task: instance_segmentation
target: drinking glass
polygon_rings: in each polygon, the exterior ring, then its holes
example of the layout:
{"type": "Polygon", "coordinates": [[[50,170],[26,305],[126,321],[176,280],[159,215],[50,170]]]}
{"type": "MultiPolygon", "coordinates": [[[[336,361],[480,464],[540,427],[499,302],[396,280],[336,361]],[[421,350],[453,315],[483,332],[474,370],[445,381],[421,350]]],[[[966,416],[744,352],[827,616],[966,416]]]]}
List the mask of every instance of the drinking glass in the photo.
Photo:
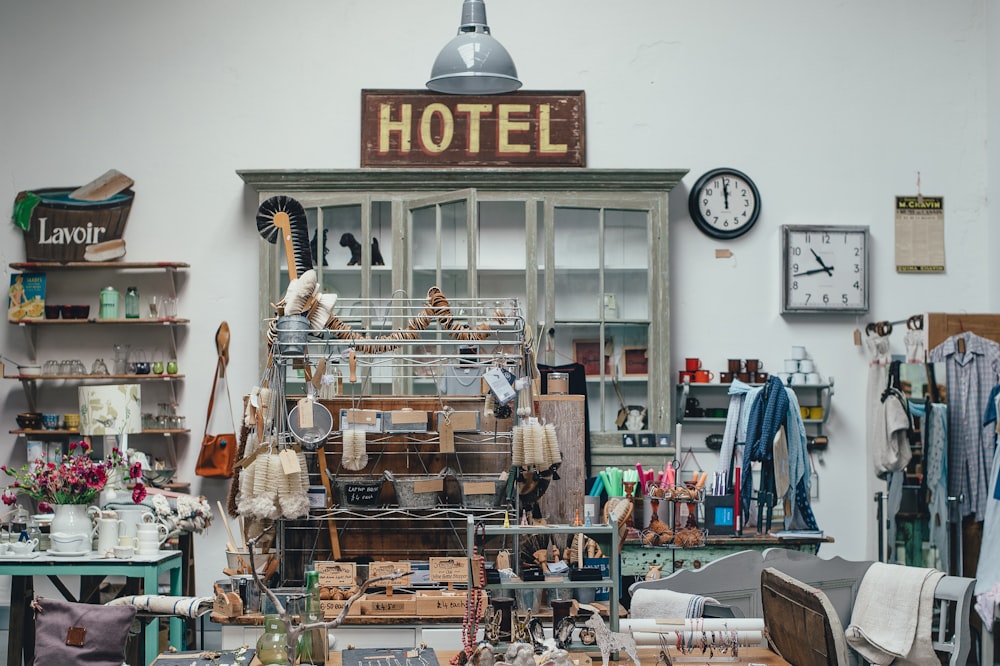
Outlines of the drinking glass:
{"type": "Polygon", "coordinates": [[[159,316],[160,305],[163,298],[155,295],[150,298],[148,303],[149,317],[152,318],[158,318],[159,316]]]}
{"type": "Polygon", "coordinates": [[[177,316],[177,299],[174,297],[167,297],[162,299],[163,311],[163,315],[168,318],[173,318],[177,316]]]}

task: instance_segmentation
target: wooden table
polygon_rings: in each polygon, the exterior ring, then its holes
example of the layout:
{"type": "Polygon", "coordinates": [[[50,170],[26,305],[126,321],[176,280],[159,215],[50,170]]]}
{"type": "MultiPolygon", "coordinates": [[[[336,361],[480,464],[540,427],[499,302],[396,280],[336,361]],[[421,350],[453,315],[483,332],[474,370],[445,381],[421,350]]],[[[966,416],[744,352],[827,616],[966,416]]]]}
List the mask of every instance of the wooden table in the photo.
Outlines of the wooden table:
{"type": "MultiPolygon", "coordinates": [[[[766,648],[745,648],[740,651],[739,661],[725,663],[746,665],[753,664],[762,664],[768,666],[791,666],[788,662],[766,648]]],[[[181,655],[164,654],[156,659],[150,666],[188,666],[194,664],[207,666],[213,662],[207,659],[201,660],[195,659],[199,653],[185,653],[181,655]]],[[[571,652],[570,656],[577,662],[578,666],[594,666],[602,663],[599,652],[571,652]]],[[[639,648],[639,657],[642,663],[651,666],[656,664],[658,656],[656,648],[639,648]]],[[[439,666],[447,666],[457,651],[439,651],[436,654],[439,666]]],[[[342,666],[340,650],[329,654],[326,666],[342,666]]],[[[619,666],[631,666],[631,660],[624,659],[619,661],[611,662],[619,666]]],[[[250,661],[249,666],[262,666],[256,657],[250,661]]],[[[504,663],[498,660],[498,664],[504,663]]]]}
{"type": "MultiPolygon", "coordinates": [[[[11,598],[7,662],[8,666],[19,666],[23,663],[32,664],[34,657],[34,617],[29,604],[34,596],[33,577],[45,575],[67,600],[97,603],[91,596],[97,592],[97,580],[110,576],[123,576],[142,586],[138,593],[157,594],[159,575],[169,572],[171,595],[180,595],[183,560],[180,551],[160,551],[153,555],[137,555],[128,560],[98,557],[94,554],[77,557],[64,557],[42,552],[32,559],[0,558],[0,575],[11,575],[11,598]],[[62,579],[66,576],[81,576],[79,599],[71,592],[62,579]]],[[[149,622],[144,629],[144,645],[147,662],[159,652],[157,622],[149,622]]],[[[170,619],[170,645],[182,649],[182,620],[175,617],[170,619]]]]}

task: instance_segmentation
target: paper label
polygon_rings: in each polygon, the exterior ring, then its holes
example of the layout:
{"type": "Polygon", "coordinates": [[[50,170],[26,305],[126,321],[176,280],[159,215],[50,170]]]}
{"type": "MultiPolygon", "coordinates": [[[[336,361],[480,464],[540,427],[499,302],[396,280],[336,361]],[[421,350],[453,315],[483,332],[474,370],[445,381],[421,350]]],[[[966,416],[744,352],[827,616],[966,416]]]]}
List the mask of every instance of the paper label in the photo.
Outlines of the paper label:
{"type": "Polygon", "coordinates": [[[442,453],[451,453],[455,451],[454,436],[454,428],[452,422],[447,419],[439,419],[438,429],[439,433],[439,451],[442,453]]]}
{"type": "Polygon", "coordinates": [[[319,575],[319,584],[324,587],[346,587],[356,584],[356,564],[352,562],[322,561],[316,561],[314,566],[319,575]]]}
{"type": "Polygon", "coordinates": [[[468,558],[456,557],[429,557],[429,579],[434,582],[449,583],[464,583],[468,581],[468,569],[469,563],[468,558]]]}
{"type": "MultiPolygon", "coordinates": [[[[397,570],[405,572],[411,572],[410,562],[376,561],[369,563],[369,578],[391,575],[397,570]]],[[[384,581],[382,584],[386,586],[398,586],[410,584],[410,575],[405,575],[395,579],[384,581]]]]}
{"type": "Polygon", "coordinates": [[[283,472],[287,475],[301,472],[301,467],[298,458],[291,449],[284,449],[279,454],[279,460],[281,464],[283,472]]]}
{"type": "Polygon", "coordinates": [[[297,402],[298,410],[298,426],[302,429],[308,429],[313,427],[313,418],[312,401],[307,398],[302,398],[297,402]]]}

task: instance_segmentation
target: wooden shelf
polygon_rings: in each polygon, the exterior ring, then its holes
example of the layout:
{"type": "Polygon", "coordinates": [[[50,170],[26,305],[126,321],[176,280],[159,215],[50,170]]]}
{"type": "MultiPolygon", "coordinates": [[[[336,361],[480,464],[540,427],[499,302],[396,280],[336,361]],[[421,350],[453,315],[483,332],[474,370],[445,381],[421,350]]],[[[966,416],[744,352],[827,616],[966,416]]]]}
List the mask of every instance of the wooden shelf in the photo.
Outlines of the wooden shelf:
{"type": "Polygon", "coordinates": [[[101,319],[97,318],[75,319],[23,319],[11,321],[11,323],[23,326],[51,326],[91,324],[109,325],[163,325],[168,326],[191,323],[188,318],[169,318],[101,319]]]}
{"type": "Polygon", "coordinates": [[[145,375],[131,374],[118,375],[114,374],[97,375],[89,374],[65,375],[61,374],[51,375],[4,375],[3,378],[25,381],[40,380],[73,380],[89,382],[94,381],[177,381],[185,379],[185,374],[150,374],[145,375]]]}
{"type": "Polygon", "coordinates": [[[119,262],[115,261],[109,262],[55,262],[37,261],[35,262],[18,262],[8,264],[11,268],[19,270],[52,270],[71,269],[75,270],[86,269],[121,269],[125,270],[182,269],[190,268],[190,264],[183,262],[119,262]]]}
{"type": "MultiPolygon", "coordinates": [[[[78,430],[58,429],[17,429],[9,431],[9,434],[29,436],[83,436],[78,430]]],[[[146,435],[151,435],[156,434],[169,435],[190,433],[190,429],[145,429],[139,434],[146,435]]]]}

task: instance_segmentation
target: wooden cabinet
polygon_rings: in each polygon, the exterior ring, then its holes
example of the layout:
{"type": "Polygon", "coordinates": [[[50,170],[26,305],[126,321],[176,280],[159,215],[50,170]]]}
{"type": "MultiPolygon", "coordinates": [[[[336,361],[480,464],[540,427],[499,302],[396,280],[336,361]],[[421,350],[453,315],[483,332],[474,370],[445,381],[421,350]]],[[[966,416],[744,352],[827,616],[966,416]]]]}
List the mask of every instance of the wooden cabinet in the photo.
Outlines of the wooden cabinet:
{"type": "MultiPolygon", "coordinates": [[[[503,307],[506,300],[517,299],[533,334],[540,364],[559,365],[581,361],[589,368],[586,383],[593,453],[610,465],[629,457],[634,465],[637,451],[624,448],[616,420],[622,402],[646,408],[646,433],[670,433],[672,392],[669,380],[668,194],[685,174],[684,170],[492,169],[475,170],[379,169],[331,171],[287,171],[245,170],[237,173],[258,192],[261,202],[274,195],[288,195],[302,203],[307,213],[310,238],[319,239],[317,272],[325,290],[338,294],[338,313],[346,318],[373,306],[388,309],[393,297],[422,298],[430,286],[439,286],[448,297],[503,307]],[[351,251],[339,244],[346,233],[358,243],[358,262],[351,265],[351,251]],[[375,240],[384,264],[373,261],[375,240]]],[[[289,283],[282,250],[261,240],[259,310],[267,318],[289,283]]],[[[434,393],[433,384],[405,386],[386,377],[372,391],[434,393]]],[[[261,368],[267,358],[266,341],[260,336],[261,368]]],[[[667,450],[648,450],[659,461],[667,450]]]]}

